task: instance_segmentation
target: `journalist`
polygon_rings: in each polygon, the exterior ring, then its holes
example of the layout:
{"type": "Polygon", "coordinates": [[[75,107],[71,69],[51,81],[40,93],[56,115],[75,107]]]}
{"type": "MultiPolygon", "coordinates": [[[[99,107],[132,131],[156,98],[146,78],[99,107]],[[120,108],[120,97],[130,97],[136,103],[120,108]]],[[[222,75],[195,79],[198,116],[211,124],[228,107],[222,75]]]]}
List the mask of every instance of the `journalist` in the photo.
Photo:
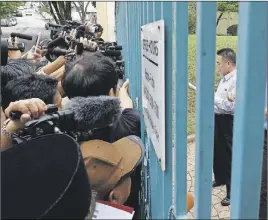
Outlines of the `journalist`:
{"type": "Polygon", "coordinates": [[[133,108],[133,103],[128,94],[129,81],[126,81],[121,88],[117,91],[118,76],[114,65],[109,58],[106,57],[99,53],[94,53],[85,55],[71,63],[66,63],[64,76],[62,80],[62,86],[65,93],[68,98],[71,98],[79,96],[83,97],[108,95],[113,97],[118,95],[121,101],[122,113],[118,122],[111,126],[95,133],[94,134],[91,139],[99,139],[110,142],[118,140],[129,135],[133,135],[140,136],[140,119],[139,112],[133,108]]]}
{"type": "Polygon", "coordinates": [[[12,145],[12,139],[17,135],[15,134],[23,128],[24,128],[25,123],[31,120],[31,119],[38,118],[43,115],[47,109],[46,103],[40,99],[36,98],[31,98],[33,99],[20,100],[13,102],[11,102],[7,108],[5,108],[4,114],[8,119],[4,121],[3,125],[1,129],[1,152],[12,145]],[[20,120],[16,120],[14,121],[9,119],[10,113],[13,111],[20,111],[22,114],[20,118],[20,120]]]}
{"type": "Polygon", "coordinates": [[[25,99],[34,98],[38,98],[42,100],[47,104],[57,104],[60,108],[61,102],[61,96],[57,88],[58,80],[54,79],[47,76],[40,75],[36,75],[32,74],[34,75],[24,76],[20,77],[9,82],[2,91],[2,101],[1,105],[4,111],[8,107],[11,102],[13,102],[25,99]]]}
{"type": "Polygon", "coordinates": [[[35,72],[35,68],[33,64],[29,61],[24,59],[9,59],[6,66],[1,66],[1,91],[7,84],[7,83],[13,79],[17,78],[21,76],[30,75],[34,73],[35,72]]]}

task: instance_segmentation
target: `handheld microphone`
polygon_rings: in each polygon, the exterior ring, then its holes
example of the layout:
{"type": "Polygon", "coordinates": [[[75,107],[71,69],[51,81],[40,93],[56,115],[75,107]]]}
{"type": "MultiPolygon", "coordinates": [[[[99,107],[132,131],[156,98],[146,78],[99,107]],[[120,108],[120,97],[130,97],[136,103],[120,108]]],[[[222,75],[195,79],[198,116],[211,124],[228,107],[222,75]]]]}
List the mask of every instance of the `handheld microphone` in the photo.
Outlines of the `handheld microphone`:
{"type": "Polygon", "coordinates": [[[101,51],[101,53],[105,56],[117,56],[117,57],[121,56],[121,51],[119,50],[104,50],[106,51],[101,51]]]}
{"type": "Polygon", "coordinates": [[[16,37],[27,40],[32,40],[32,36],[19,33],[12,32],[11,35],[11,37],[16,37]]]}

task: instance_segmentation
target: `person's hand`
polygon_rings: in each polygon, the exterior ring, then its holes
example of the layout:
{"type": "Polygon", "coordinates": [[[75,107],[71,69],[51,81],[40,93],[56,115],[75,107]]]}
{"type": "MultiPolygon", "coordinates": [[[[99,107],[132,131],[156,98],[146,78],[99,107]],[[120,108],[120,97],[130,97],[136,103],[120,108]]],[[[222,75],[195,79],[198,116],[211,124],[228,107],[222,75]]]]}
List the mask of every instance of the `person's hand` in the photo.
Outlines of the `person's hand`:
{"type": "MultiPolygon", "coordinates": [[[[20,50],[19,49],[17,50],[8,50],[8,58],[13,59],[17,59],[21,58],[22,54],[20,50]]],[[[17,37],[15,37],[14,44],[12,42],[11,38],[9,38],[8,43],[10,47],[14,47],[15,49],[17,46],[18,41],[17,43],[17,37]]]]}
{"type": "Polygon", "coordinates": [[[129,79],[127,79],[123,84],[121,88],[119,90],[119,94],[122,93],[128,93],[129,89],[129,79]]]}
{"type": "Polygon", "coordinates": [[[20,120],[12,121],[9,122],[6,129],[12,132],[15,132],[23,128],[25,124],[29,121],[33,119],[38,118],[43,115],[47,109],[46,104],[41,100],[37,98],[31,98],[33,99],[20,100],[15,102],[11,102],[9,106],[5,109],[5,114],[7,118],[9,118],[12,111],[18,111],[22,113],[20,120]]]}
{"type": "Polygon", "coordinates": [[[21,58],[21,54],[22,55],[20,50],[9,50],[8,53],[8,58],[11,59],[17,59],[21,58]]]}
{"type": "Polygon", "coordinates": [[[231,102],[235,102],[236,96],[235,92],[230,92],[228,93],[227,94],[227,99],[231,102]]]}
{"type": "Polygon", "coordinates": [[[119,90],[118,95],[119,98],[121,102],[121,107],[124,108],[133,108],[133,103],[128,93],[129,87],[129,79],[127,79],[123,84],[119,90]]]}

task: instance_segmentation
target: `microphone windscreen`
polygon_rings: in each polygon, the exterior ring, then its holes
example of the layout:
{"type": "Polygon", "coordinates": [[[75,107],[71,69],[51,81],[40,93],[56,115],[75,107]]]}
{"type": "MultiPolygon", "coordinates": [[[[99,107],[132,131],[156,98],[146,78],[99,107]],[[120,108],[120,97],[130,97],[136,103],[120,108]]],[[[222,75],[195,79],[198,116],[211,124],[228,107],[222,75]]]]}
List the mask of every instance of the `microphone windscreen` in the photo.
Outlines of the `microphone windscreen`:
{"type": "Polygon", "coordinates": [[[19,33],[12,32],[11,35],[11,37],[16,37],[27,40],[32,40],[32,36],[19,33]]]}
{"type": "Polygon", "coordinates": [[[109,125],[113,123],[117,120],[121,113],[120,100],[117,98],[106,96],[97,96],[99,97],[93,96],[95,97],[77,97],[73,98],[64,106],[63,111],[68,109],[74,112],[74,119],[76,123],[82,127],[86,129],[107,127],[109,125]]]}

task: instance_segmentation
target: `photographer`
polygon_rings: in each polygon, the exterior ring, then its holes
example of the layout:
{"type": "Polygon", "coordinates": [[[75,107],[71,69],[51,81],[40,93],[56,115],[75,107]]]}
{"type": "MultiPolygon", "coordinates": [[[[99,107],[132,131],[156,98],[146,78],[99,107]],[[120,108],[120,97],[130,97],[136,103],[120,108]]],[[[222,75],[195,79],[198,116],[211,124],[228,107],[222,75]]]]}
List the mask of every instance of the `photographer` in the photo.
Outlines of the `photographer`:
{"type": "Polygon", "coordinates": [[[38,118],[43,115],[47,109],[45,102],[44,103],[41,99],[35,98],[31,98],[33,99],[19,100],[20,101],[11,102],[4,112],[6,116],[6,118],[9,118],[10,113],[13,111],[20,111],[22,114],[20,120],[15,121],[8,119],[5,121],[2,127],[1,138],[1,151],[5,150],[8,147],[12,145],[12,140],[15,134],[23,128],[24,128],[25,123],[29,121],[34,118],[38,118]]]}
{"type": "Polygon", "coordinates": [[[91,54],[85,54],[79,59],[71,63],[66,63],[66,70],[62,82],[62,86],[68,98],[71,98],[79,96],[83,97],[108,95],[113,97],[118,95],[121,101],[121,105],[123,109],[120,119],[111,127],[102,130],[102,132],[95,133],[91,139],[99,139],[111,142],[115,141],[129,135],[133,135],[140,136],[140,119],[139,112],[133,108],[133,103],[128,94],[129,81],[126,81],[121,88],[117,91],[118,76],[114,65],[109,58],[106,57],[99,53],[95,53],[91,54]]]}

